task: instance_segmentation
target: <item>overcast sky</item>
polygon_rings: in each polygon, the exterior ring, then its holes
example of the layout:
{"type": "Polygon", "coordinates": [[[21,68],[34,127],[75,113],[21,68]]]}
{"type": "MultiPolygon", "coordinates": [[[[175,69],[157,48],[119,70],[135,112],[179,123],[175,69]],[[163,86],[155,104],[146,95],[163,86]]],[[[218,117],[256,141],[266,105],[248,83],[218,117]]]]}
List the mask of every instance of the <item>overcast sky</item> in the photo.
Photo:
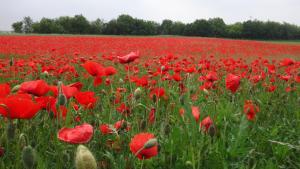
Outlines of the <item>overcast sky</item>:
{"type": "Polygon", "coordinates": [[[269,20],[283,22],[283,21],[295,24],[300,25],[300,0],[0,0],[0,30],[11,30],[11,24],[16,21],[20,21],[25,16],[30,16],[35,21],[39,20],[43,17],[54,18],[61,16],[72,16],[76,14],[83,14],[89,20],[94,20],[98,17],[107,21],[121,14],[128,14],[134,17],[160,22],[164,19],[168,19],[182,21],[186,23],[191,22],[198,18],[203,18],[222,17],[227,24],[250,19],[269,20]]]}

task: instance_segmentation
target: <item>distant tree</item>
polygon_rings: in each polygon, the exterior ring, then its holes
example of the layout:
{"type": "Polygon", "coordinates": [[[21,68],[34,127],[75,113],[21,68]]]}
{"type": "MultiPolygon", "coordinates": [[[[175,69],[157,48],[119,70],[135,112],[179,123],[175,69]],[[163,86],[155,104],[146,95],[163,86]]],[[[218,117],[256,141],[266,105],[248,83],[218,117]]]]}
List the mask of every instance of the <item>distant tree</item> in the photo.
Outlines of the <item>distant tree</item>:
{"type": "Polygon", "coordinates": [[[172,30],[173,22],[173,21],[166,19],[167,20],[163,20],[161,25],[160,28],[160,33],[166,35],[170,35],[172,30]]]}
{"type": "Polygon", "coordinates": [[[23,30],[25,33],[32,33],[33,31],[32,26],[33,22],[31,18],[29,16],[25,16],[27,17],[24,17],[23,22],[24,25],[23,30]]]}
{"type": "Polygon", "coordinates": [[[102,33],[104,28],[104,24],[103,20],[98,19],[90,23],[90,29],[89,33],[94,34],[100,34],[102,33]]]}
{"type": "Polygon", "coordinates": [[[249,20],[245,22],[243,22],[243,24],[242,37],[250,39],[265,39],[265,30],[267,30],[263,27],[265,26],[264,22],[256,20],[249,20]]]}
{"type": "Polygon", "coordinates": [[[178,22],[173,22],[170,32],[171,35],[182,35],[184,34],[184,30],[186,25],[184,23],[177,21],[178,22]]]}
{"type": "Polygon", "coordinates": [[[237,23],[229,25],[226,26],[226,37],[233,38],[240,38],[242,37],[243,25],[242,23],[238,22],[237,23]]]}
{"type": "Polygon", "coordinates": [[[12,27],[15,33],[22,33],[23,31],[23,22],[21,21],[17,22],[16,22],[12,24],[12,27]]]}
{"type": "Polygon", "coordinates": [[[75,15],[72,19],[71,17],[70,25],[71,23],[70,33],[75,34],[88,34],[90,29],[90,25],[88,20],[82,15],[75,15]]]}
{"type": "Polygon", "coordinates": [[[68,34],[73,33],[71,32],[75,32],[72,30],[72,17],[66,16],[61,16],[63,17],[58,17],[60,18],[56,19],[56,22],[55,20],[56,24],[61,25],[63,29],[63,33],[68,34]]]}
{"type": "Polygon", "coordinates": [[[265,22],[257,20],[250,20],[243,22],[238,22],[230,25],[226,25],[222,18],[212,18],[208,20],[202,19],[198,19],[191,23],[173,22],[172,20],[164,19],[161,24],[155,22],[131,17],[130,15],[120,15],[117,19],[113,19],[107,22],[99,19],[91,22],[86,19],[83,15],[75,15],[74,17],[64,16],[55,19],[43,18],[37,22],[33,22],[30,17],[25,17],[22,21],[13,23],[12,27],[14,31],[19,33],[23,32],[28,33],[47,33],[70,34],[97,34],[120,35],[156,35],[160,34],[169,35],[179,35],[194,36],[215,37],[241,38],[250,39],[300,39],[300,28],[299,26],[287,23],[281,23],[269,21],[265,22]]]}
{"type": "MultiPolygon", "coordinates": [[[[39,28],[38,26],[39,33],[63,33],[64,31],[63,32],[63,27],[61,25],[57,24],[57,22],[55,20],[46,18],[42,18],[40,22],[39,23],[39,28]]],[[[32,29],[35,31],[35,28],[32,29]]]]}
{"type": "Polygon", "coordinates": [[[210,24],[207,20],[203,19],[199,20],[197,20],[190,24],[187,24],[187,27],[184,32],[186,32],[183,34],[190,36],[200,36],[207,37],[212,36],[212,28],[210,24]]]}
{"type": "Polygon", "coordinates": [[[212,36],[217,37],[224,37],[226,33],[226,25],[222,18],[211,18],[213,19],[209,19],[208,22],[211,27],[211,30],[212,36]]]}
{"type": "Polygon", "coordinates": [[[128,35],[132,34],[134,27],[135,19],[133,18],[129,15],[121,15],[117,18],[116,23],[117,21],[118,33],[119,34],[124,35],[128,35]]]}
{"type": "Polygon", "coordinates": [[[116,35],[120,34],[118,32],[118,25],[116,20],[114,19],[110,20],[108,23],[104,24],[104,26],[103,33],[109,35],[116,35]]]}

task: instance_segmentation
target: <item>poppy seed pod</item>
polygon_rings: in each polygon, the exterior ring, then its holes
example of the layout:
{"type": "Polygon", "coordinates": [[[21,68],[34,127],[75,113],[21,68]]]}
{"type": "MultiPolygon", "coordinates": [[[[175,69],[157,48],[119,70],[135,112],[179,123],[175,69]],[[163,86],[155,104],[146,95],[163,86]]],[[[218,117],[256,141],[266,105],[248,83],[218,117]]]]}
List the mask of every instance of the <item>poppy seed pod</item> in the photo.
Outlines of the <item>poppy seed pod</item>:
{"type": "Polygon", "coordinates": [[[75,163],[76,169],[95,169],[97,168],[97,164],[95,159],[94,157],[88,148],[82,145],[79,145],[76,152],[75,163]]]}
{"type": "Polygon", "coordinates": [[[136,88],[138,89],[135,89],[134,93],[134,97],[136,100],[140,98],[141,96],[142,91],[141,88],[136,88]]]}
{"type": "Polygon", "coordinates": [[[23,148],[22,155],[23,164],[26,169],[31,169],[35,168],[37,160],[36,159],[36,153],[34,149],[30,146],[27,146],[23,148]]]}

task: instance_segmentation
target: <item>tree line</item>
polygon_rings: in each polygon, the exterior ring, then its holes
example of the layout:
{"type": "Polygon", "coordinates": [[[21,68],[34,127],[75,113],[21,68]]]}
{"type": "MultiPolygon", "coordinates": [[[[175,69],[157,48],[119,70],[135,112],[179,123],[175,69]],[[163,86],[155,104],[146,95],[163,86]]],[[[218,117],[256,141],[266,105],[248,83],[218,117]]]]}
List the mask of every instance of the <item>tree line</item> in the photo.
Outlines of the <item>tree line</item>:
{"type": "Polygon", "coordinates": [[[21,21],[16,22],[11,25],[15,33],[21,33],[57,34],[85,34],[108,35],[176,35],[191,36],[214,37],[218,37],[244,39],[268,39],[272,40],[279,39],[300,39],[300,28],[299,26],[287,23],[282,23],[271,21],[248,20],[243,22],[239,22],[232,24],[225,24],[222,18],[198,19],[191,23],[186,24],[182,22],[165,19],[161,23],[135,18],[129,15],[120,15],[117,19],[113,19],[107,22],[100,19],[97,19],[93,21],[89,21],[82,15],[76,15],[72,17],[64,16],[53,19],[47,18],[43,18],[39,21],[35,22],[29,17],[26,17],[21,21]]]}

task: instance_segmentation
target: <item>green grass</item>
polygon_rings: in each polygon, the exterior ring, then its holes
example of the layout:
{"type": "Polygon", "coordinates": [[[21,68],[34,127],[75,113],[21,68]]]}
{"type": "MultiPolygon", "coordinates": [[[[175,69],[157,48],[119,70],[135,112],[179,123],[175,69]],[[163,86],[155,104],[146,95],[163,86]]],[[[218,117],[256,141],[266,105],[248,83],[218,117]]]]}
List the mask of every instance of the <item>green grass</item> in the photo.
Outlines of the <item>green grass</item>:
{"type": "MultiPolygon", "coordinates": [[[[221,169],[225,168],[236,169],[267,169],[286,168],[295,169],[300,168],[300,150],[299,146],[300,134],[300,121],[299,90],[289,93],[284,92],[286,84],[280,81],[276,82],[278,89],[273,93],[266,93],[261,82],[254,86],[248,81],[243,80],[237,94],[232,94],[224,88],[224,79],[220,79],[218,86],[221,90],[211,90],[209,96],[203,92],[195,93],[199,86],[198,76],[192,75],[183,81],[188,91],[181,97],[177,82],[162,81],[157,77],[158,85],[165,88],[168,97],[160,99],[156,102],[149,98],[149,88],[142,89],[142,97],[137,100],[126,98],[131,94],[131,90],[137,88],[134,84],[124,83],[119,83],[120,78],[124,79],[126,72],[122,72],[123,67],[119,67],[119,73],[111,79],[115,82],[110,86],[102,85],[96,88],[92,86],[92,78],[87,79],[82,76],[66,81],[64,77],[60,78],[66,84],[79,81],[84,84],[83,91],[93,91],[100,98],[94,110],[81,109],[78,113],[71,110],[72,116],[79,113],[82,121],[95,125],[95,132],[92,140],[86,145],[94,155],[102,168],[121,169],[128,168],[163,169],[174,168],[181,169],[185,168],[200,169],[221,169]],[[158,138],[160,146],[159,155],[148,160],[143,161],[139,160],[130,152],[128,144],[133,135],[142,132],[151,132],[158,138]],[[127,132],[120,132],[119,136],[113,135],[103,136],[97,128],[102,122],[111,124],[121,119],[125,119],[131,123],[131,130],[127,132]],[[201,113],[200,120],[207,116],[212,117],[216,128],[216,133],[212,136],[200,130],[199,125],[191,115],[191,106],[199,106],[201,113]],[[125,87],[128,91],[122,95],[122,102],[132,106],[132,116],[125,117],[116,111],[116,105],[111,102],[117,87],[125,87]],[[252,100],[259,106],[260,110],[254,121],[248,121],[243,111],[244,100],[252,100]],[[156,107],[156,122],[151,125],[147,121],[149,111],[137,104],[142,104],[149,108],[156,107]],[[106,145],[108,140],[114,141],[120,149],[106,145]],[[184,119],[179,114],[180,107],[186,110],[184,119]],[[191,96],[195,94],[199,97],[195,100],[191,100],[191,96]]],[[[38,169],[74,169],[74,155],[77,145],[72,145],[59,141],[56,137],[57,130],[63,126],[64,122],[57,123],[47,111],[41,111],[37,116],[30,120],[14,120],[16,129],[14,139],[7,139],[6,134],[7,123],[5,119],[0,117],[0,132],[1,140],[0,145],[5,147],[6,151],[5,156],[0,157],[0,168],[11,169],[23,169],[21,154],[24,145],[30,145],[35,148],[38,158],[38,169]],[[23,134],[27,136],[25,141],[19,136],[23,134]]],[[[50,84],[55,82],[57,78],[49,77],[40,77],[50,84]]],[[[78,67],[81,76],[84,71],[78,67]]],[[[146,74],[143,68],[139,74],[146,74]]],[[[35,80],[39,75],[30,77],[35,80]]],[[[73,125],[79,124],[73,121],[73,125]]],[[[73,98],[68,104],[74,100],[73,98]]]]}

